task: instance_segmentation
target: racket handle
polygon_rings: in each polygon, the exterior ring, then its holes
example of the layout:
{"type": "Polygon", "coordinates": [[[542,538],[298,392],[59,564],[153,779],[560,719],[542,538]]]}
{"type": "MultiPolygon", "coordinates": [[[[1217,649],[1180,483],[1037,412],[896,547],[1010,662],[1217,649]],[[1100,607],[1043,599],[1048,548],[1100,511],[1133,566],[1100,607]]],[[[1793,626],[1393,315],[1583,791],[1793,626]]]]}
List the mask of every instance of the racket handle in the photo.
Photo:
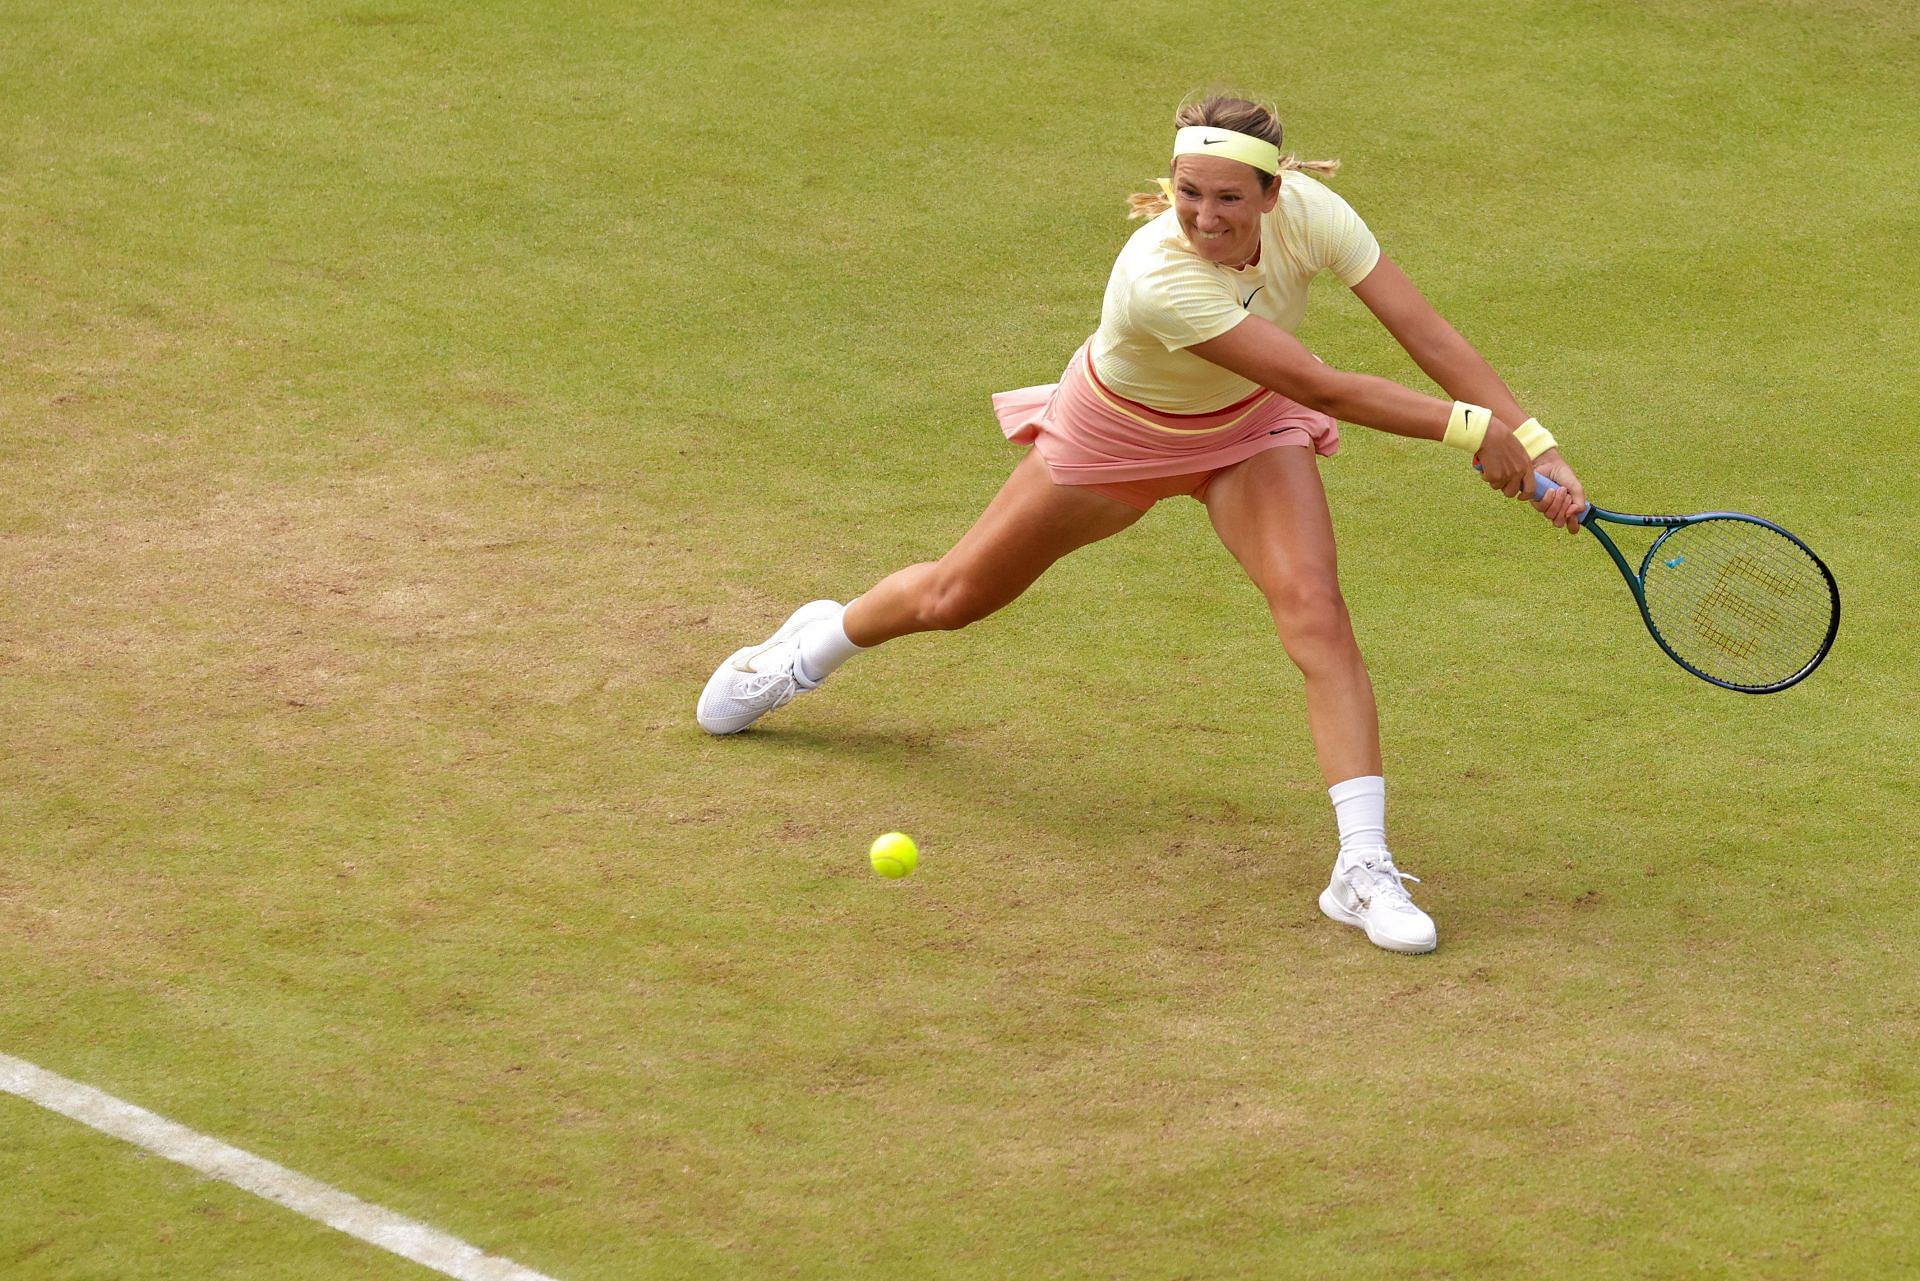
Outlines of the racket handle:
{"type": "MultiPolygon", "coordinates": [[[[1535,470],[1532,474],[1531,492],[1516,495],[1520,498],[1538,504],[1561,486],[1542,472],[1535,470]]],[[[1581,510],[1578,520],[1583,523],[1590,508],[1590,504],[1581,510]]],[[[1476,458],[1473,465],[1476,472],[1484,470],[1476,458]]]]}

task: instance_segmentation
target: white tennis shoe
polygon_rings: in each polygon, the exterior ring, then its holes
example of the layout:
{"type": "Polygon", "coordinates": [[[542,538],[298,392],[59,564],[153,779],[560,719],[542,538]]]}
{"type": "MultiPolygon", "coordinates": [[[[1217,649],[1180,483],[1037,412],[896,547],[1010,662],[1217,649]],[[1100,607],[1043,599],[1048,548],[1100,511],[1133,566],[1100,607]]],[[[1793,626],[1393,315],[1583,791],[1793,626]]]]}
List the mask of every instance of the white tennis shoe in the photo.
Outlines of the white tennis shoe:
{"type": "Polygon", "coordinates": [[[832,600],[816,600],[801,607],[766,641],[737,651],[717,668],[703,689],[696,708],[696,721],[708,734],[723,735],[741,732],[763,716],[818,686],[820,682],[807,680],[799,663],[797,634],[807,623],[835,616],[844,606],[832,600]]]}
{"type": "Polygon", "coordinates": [[[1384,949],[1407,954],[1429,953],[1438,945],[1435,921],[1412,902],[1403,882],[1418,882],[1419,878],[1399,871],[1384,846],[1343,862],[1337,858],[1329,886],[1318,896],[1321,912],[1335,921],[1363,928],[1371,942],[1384,949]]]}

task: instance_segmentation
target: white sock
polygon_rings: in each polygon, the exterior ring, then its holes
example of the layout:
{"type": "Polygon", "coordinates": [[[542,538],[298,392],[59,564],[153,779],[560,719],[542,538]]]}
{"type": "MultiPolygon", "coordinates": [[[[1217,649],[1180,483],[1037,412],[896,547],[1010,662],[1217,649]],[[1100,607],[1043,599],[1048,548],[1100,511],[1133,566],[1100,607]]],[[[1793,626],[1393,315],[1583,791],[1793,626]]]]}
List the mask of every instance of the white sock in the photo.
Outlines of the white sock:
{"type": "Polygon", "coordinates": [[[1333,804],[1341,841],[1340,862],[1344,865],[1356,857],[1386,848],[1385,817],[1385,778],[1376,775],[1352,778],[1336,784],[1327,792],[1333,804]]]}
{"type": "Polygon", "coordinates": [[[798,651],[800,675],[813,684],[822,682],[850,657],[864,649],[847,638],[843,623],[845,611],[844,606],[838,615],[813,621],[802,628],[795,639],[798,651]]]}

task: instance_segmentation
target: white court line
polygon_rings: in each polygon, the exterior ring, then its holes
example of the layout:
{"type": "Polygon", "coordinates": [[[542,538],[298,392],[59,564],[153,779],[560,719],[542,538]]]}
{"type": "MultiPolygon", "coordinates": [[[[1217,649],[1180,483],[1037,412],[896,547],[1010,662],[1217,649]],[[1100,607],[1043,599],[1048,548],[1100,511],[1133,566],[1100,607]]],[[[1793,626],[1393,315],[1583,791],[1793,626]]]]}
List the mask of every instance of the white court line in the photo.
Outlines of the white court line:
{"type": "Polygon", "coordinates": [[[489,1255],[459,1239],[192,1130],[98,1090],[0,1052],[0,1089],[214,1178],[243,1189],[352,1236],[461,1281],[555,1281],[504,1258],[489,1255]]]}

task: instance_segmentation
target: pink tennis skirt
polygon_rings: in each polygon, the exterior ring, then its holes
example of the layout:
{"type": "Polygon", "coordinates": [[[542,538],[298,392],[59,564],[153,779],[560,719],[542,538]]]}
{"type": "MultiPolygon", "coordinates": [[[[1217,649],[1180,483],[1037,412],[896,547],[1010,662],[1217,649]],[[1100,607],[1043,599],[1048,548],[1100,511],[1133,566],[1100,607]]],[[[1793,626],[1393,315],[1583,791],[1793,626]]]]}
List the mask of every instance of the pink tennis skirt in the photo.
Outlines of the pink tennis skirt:
{"type": "Polygon", "coordinates": [[[1332,418],[1266,389],[1221,410],[1198,414],[1171,414],[1122,397],[1100,384],[1085,344],[1073,356],[1060,382],[994,394],[991,402],[1006,438],[1038,449],[1055,483],[1091,487],[1139,507],[1150,507],[1155,499],[1184,493],[1203,498],[1206,483],[1218,472],[1267,449],[1282,446],[1309,446],[1325,456],[1338,449],[1338,427],[1332,418]]]}

